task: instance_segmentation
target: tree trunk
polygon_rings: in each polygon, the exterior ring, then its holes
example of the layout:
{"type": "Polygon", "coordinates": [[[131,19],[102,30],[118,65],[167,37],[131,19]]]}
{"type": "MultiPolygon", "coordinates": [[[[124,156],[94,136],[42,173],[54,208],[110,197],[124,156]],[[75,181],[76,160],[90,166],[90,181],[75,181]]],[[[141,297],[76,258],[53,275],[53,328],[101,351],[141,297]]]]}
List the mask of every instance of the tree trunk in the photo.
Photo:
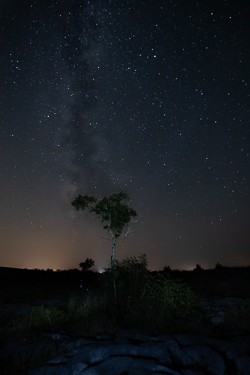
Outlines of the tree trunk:
{"type": "Polygon", "coordinates": [[[112,247],[112,252],[111,263],[111,267],[115,266],[114,265],[115,257],[115,250],[116,240],[113,236],[112,240],[112,244],[113,242],[112,247]]]}

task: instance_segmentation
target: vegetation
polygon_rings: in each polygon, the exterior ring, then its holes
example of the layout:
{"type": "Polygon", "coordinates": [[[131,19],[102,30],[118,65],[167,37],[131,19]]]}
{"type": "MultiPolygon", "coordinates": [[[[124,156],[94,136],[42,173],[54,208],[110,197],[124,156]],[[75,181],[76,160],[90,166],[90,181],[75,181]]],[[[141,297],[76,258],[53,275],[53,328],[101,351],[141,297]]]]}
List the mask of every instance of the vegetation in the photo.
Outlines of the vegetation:
{"type": "Polygon", "coordinates": [[[90,268],[94,266],[95,261],[92,259],[87,258],[85,261],[86,262],[81,262],[79,265],[79,266],[82,270],[84,272],[88,271],[90,268]]]}
{"type": "Polygon", "coordinates": [[[145,293],[149,273],[148,268],[148,260],[146,254],[141,254],[138,258],[134,257],[127,258],[120,262],[116,260],[113,267],[106,268],[105,272],[102,276],[106,284],[111,286],[110,294],[123,303],[129,299],[131,303],[131,301],[138,301],[145,293]]]}
{"type": "MultiPolygon", "coordinates": [[[[1,287],[1,292],[2,304],[9,302],[28,303],[33,305],[32,309],[22,318],[13,323],[4,313],[0,313],[0,344],[9,340],[14,340],[24,344],[33,343],[41,346],[48,345],[48,335],[61,332],[74,337],[93,337],[99,334],[113,334],[117,329],[124,328],[142,329],[148,331],[153,335],[175,332],[202,332],[210,335],[222,337],[232,330],[245,334],[250,334],[250,308],[246,303],[242,303],[236,313],[225,317],[225,323],[215,327],[199,307],[199,298],[219,295],[218,285],[223,284],[223,280],[230,278],[242,277],[242,282],[230,286],[230,290],[222,289],[222,296],[228,295],[243,298],[250,298],[250,267],[240,268],[233,268],[215,265],[215,269],[206,270],[186,271],[171,270],[170,266],[164,267],[162,271],[154,272],[148,270],[148,260],[146,254],[141,254],[138,258],[134,257],[127,258],[121,261],[117,260],[101,274],[89,270],[88,266],[95,262],[89,258],[81,264],[86,265],[84,273],[78,269],[54,272],[50,270],[23,270],[23,274],[18,270],[17,280],[13,275],[9,280],[10,284],[1,287]],[[46,307],[46,301],[41,303],[41,299],[60,297],[65,302],[63,306],[57,306],[46,307]],[[81,290],[79,283],[81,277],[84,284],[81,290]]],[[[27,370],[40,365],[59,353],[58,343],[54,342],[49,344],[47,352],[42,351],[40,357],[32,358],[29,354],[20,366],[0,373],[25,374],[27,370]]],[[[1,285],[4,285],[3,273],[0,272],[1,285]]]]}
{"type": "Polygon", "coordinates": [[[106,229],[111,236],[112,242],[112,250],[111,265],[114,266],[115,258],[116,240],[121,237],[126,236],[131,233],[131,226],[129,225],[131,222],[133,217],[137,216],[136,211],[128,207],[130,201],[126,204],[121,203],[125,200],[129,200],[129,199],[126,193],[121,192],[118,194],[114,194],[111,196],[98,199],[92,196],[90,198],[88,195],[82,196],[80,195],[71,202],[72,206],[77,210],[83,210],[88,207],[90,213],[93,212],[98,219],[101,219],[101,222],[104,223],[103,229],[106,229]]]}

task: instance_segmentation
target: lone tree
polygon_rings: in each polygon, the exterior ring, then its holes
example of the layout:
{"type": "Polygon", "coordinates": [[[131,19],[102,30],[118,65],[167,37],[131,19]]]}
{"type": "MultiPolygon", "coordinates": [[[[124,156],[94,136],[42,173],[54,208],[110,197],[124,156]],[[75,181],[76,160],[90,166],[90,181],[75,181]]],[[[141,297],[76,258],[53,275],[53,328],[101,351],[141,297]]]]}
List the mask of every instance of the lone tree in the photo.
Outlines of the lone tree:
{"type": "Polygon", "coordinates": [[[120,237],[128,236],[131,232],[131,228],[130,223],[135,220],[131,219],[137,215],[136,211],[128,207],[130,201],[126,204],[121,203],[125,200],[129,200],[129,199],[126,193],[121,192],[118,194],[114,194],[108,197],[105,196],[101,198],[89,197],[88,195],[82,196],[80,195],[71,202],[72,206],[77,210],[83,210],[88,207],[90,213],[93,212],[96,216],[104,224],[103,229],[107,229],[110,234],[112,238],[112,247],[111,266],[114,267],[116,240],[120,237]]]}
{"type": "Polygon", "coordinates": [[[90,268],[94,266],[95,261],[91,258],[88,258],[84,261],[86,262],[83,262],[79,263],[79,267],[83,269],[81,271],[85,272],[89,270],[90,268]]]}

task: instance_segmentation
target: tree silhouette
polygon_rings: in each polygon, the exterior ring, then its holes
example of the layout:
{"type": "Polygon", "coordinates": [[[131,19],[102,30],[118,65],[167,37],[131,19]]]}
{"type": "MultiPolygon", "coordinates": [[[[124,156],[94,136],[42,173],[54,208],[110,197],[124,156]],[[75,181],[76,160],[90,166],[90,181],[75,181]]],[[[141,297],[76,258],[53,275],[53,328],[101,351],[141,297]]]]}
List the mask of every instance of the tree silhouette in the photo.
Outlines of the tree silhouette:
{"type": "Polygon", "coordinates": [[[126,204],[121,203],[125,200],[129,200],[129,199],[126,193],[121,192],[118,194],[114,194],[108,197],[105,196],[99,199],[92,196],[90,198],[88,195],[82,196],[80,195],[74,199],[71,203],[73,207],[77,210],[83,210],[88,207],[90,213],[93,212],[98,219],[101,219],[101,222],[104,223],[103,229],[107,229],[111,236],[112,243],[112,247],[111,266],[114,267],[115,256],[116,240],[120,237],[128,236],[131,232],[131,228],[130,224],[133,217],[137,216],[137,212],[128,206],[130,201],[126,204]]]}
{"type": "Polygon", "coordinates": [[[82,268],[82,271],[85,272],[93,266],[94,266],[95,261],[91,258],[88,258],[84,261],[86,262],[83,262],[79,263],[79,267],[82,268]]]}

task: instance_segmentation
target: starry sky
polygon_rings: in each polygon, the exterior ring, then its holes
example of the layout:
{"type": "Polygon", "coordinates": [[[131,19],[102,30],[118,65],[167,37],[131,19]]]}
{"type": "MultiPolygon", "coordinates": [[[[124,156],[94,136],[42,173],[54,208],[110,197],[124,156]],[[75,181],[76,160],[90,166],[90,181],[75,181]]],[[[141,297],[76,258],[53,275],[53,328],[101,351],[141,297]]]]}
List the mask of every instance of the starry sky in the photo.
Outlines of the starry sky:
{"type": "Polygon", "coordinates": [[[0,265],[9,267],[66,269],[75,268],[88,257],[94,259],[97,272],[107,266],[111,255],[112,243],[102,238],[106,233],[100,222],[91,217],[87,211],[81,212],[74,211],[71,202],[77,195],[107,196],[124,191],[131,200],[130,207],[136,210],[140,219],[133,226],[134,236],[117,241],[116,258],[121,259],[143,253],[148,253],[150,269],[161,270],[165,265],[175,269],[193,269],[198,262],[204,268],[213,268],[217,262],[227,266],[250,266],[250,184],[250,121],[249,73],[250,59],[249,32],[250,6],[247,1],[216,0],[206,1],[105,0],[101,1],[67,0],[8,0],[0,2],[0,189],[0,265]]]}

